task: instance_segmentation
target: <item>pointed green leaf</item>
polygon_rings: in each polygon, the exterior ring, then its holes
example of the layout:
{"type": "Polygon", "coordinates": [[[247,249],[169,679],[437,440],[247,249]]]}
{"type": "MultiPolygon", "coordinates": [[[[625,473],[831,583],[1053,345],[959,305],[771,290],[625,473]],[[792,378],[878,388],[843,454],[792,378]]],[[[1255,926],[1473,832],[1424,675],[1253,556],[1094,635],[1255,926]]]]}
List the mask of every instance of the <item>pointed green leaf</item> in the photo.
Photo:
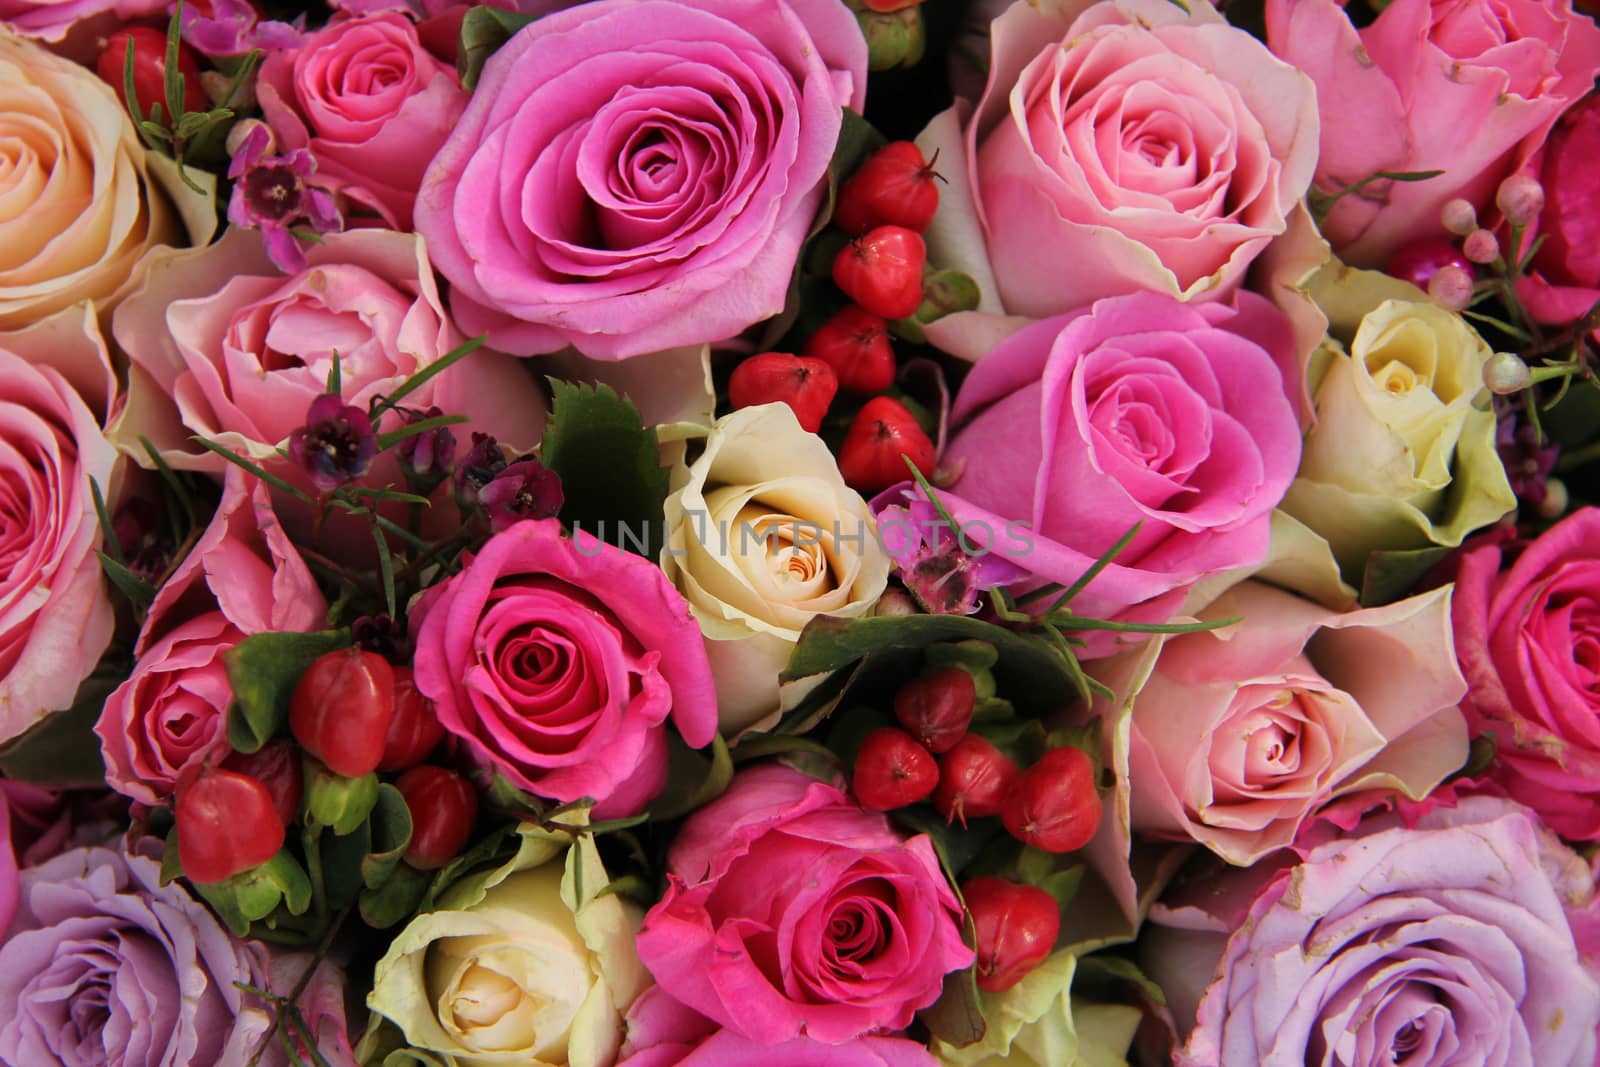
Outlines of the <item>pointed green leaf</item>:
{"type": "Polygon", "coordinates": [[[541,446],[541,462],[560,477],[564,501],[560,517],[571,529],[581,529],[607,543],[655,559],[665,541],[664,503],[668,492],[669,473],[660,463],[655,430],[645,427],[633,402],[605,385],[587,386],[551,379],[554,394],[551,415],[541,446]]]}
{"type": "Polygon", "coordinates": [[[223,658],[234,696],[228,719],[229,744],[238,752],[253,753],[283,730],[287,721],[290,697],[299,678],[316,658],[328,652],[347,647],[351,642],[350,631],[341,629],[311,633],[264,633],[248,637],[226,653],[223,658]]]}
{"type": "MultiPolygon", "coordinates": [[[[386,783],[379,786],[378,799],[371,817],[371,849],[361,862],[362,879],[368,889],[381,888],[395,872],[412,837],[413,825],[411,814],[403,796],[395,786],[386,783]]],[[[422,889],[418,889],[417,897],[420,901],[422,889]]]]}
{"type": "Polygon", "coordinates": [[[470,90],[475,88],[487,59],[520,30],[536,18],[486,6],[476,6],[468,10],[461,23],[457,54],[457,70],[462,85],[470,90]]]}

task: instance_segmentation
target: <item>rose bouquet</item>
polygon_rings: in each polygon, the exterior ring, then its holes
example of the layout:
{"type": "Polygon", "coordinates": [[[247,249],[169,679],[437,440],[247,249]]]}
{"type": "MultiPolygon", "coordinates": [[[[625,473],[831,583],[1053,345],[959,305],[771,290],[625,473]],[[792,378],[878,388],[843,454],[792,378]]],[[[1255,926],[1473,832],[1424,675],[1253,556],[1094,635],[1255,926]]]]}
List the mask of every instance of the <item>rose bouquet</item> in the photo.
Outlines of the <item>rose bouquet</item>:
{"type": "Polygon", "coordinates": [[[0,1064],[141,1067],[987,1067],[1588,1066],[1600,1064],[1600,205],[1600,27],[1580,0],[328,0],[0,0],[0,1064]]]}

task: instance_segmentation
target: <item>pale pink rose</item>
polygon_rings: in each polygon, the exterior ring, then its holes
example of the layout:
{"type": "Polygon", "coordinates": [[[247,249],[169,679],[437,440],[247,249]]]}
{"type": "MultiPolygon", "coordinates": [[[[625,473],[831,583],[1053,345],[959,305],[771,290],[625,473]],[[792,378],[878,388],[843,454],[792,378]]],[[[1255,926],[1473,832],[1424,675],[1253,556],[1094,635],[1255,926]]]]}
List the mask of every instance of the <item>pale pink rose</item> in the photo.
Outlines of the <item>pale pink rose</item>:
{"type": "Polygon", "coordinates": [[[37,38],[50,42],[60,42],[78,22],[104,15],[113,15],[119,22],[165,12],[168,0],[0,0],[0,21],[24,36],[37,38]]]}
{"type": "Polygon", "coordinates": [[[1464,197],[1487,213],[1499,182],[1518,169],[1539,146],[1563,110],[1590,90],[1600,63],[1600,29],[1572,9],[1571,0],[1396,0],[1359,31],[1336,0],[1267,0],[1267,37],[1275,53],[1304,70],[1316,82],[1322,124],[1315,187],[1327,195],[1381,172],[1443,170],[1443,175],[1417,182],[1378,181],[1338,200],[1322,223],[1323,232],[1343,260],[1357,266],[1382,267],[1399,247],[1418,237],[1443,235],[1439,209],[1451,198],[1464,197]]]}
{"type": "Polygon", "coordinates": [[[1201,843],[1234,864],[1246,865],[1291,843],[1306,819],[1332,798],[1353,793],[1398,791],[1412,799],[1421,798],[1464,764],[1468,749],[1467,724],[1456,705],[1466,688],[1452,654],[1448,589],[1437,590],[1390,605],[1339,613],[1255,581],[1236,586],[1200,614],[1205,619],[1241,616],[1243,621],[1223,630],[1178,636],[1165,641],[1151,674],[1133,700],[1127,782],[1134,833],[1201,843]]]}
{"type": "Polygon", "coordinates": [[[70,706],[80,683],[90,675],[112,636],[115,620],[96,552],[102,539],[90,487],[92,478],[109,498],[118,457],[104,436],[103,417],[113,382],[104,341],[88,309],[79,306],[24,330],[0,334],[0,742],[17,736],[54,711],[70,706]]]}
{"type": "Polygon", "coordinates": [[[926,151],[939,150],[940,172],[951,178],[929,236],[931,260],[973,274],[986,294],[980,310],[1038,317],[1068,312],[1102,297],[1149,290],[1187,299],[1225,298],[1235,290],[1250,262],[1287,227],[1289,215],[1307,188],[1315,161],[1317,117],[1312,83],[1243,31],[1229,26],[1205,0],[1181,5],[1161,0],[1070,1],[1014,4],[992,22],[989,82],[974,111],[964,102],[936,117],[918,140],[926,151]]]}
{"type": "Polygon", "coordinates": [[[266,486],[237,468],[229,471],[221,504],[206,531],[158,593],[135,645],[137,660],[132,675],[108,696],[94,731],[100,737],[108,784],[135,800],[152,805],[165,802],[184,771],[227,749],[226,716],[234,695],[221,656],[248,635],[265,632],[314,630],[324,625],[326,604],[310,572],[274,516],[266,486]]]}
{"type": "Polygon", "coordinates": [[[490,58],[462,121],[428,170],[416,208],[417,226],[452,290],[452,307],[469,332],[489,331],[491,344],[521,354],[553,352],[571,344],[592,358],[613,359],[729,338],[782,310],[801,244],[815,219],[846,105],[859,110],[864,99],[866,51],[855,17],[839,0],[598,0],[533,21],[490,58]]]}
{"type": "MultiPolygon", "coordinates": [[[[190,435],[206,436],[258,461],[275,459],[277,447],[305,421],[311,401],[325,390],[335,352],[339,356],[344,402],[363,407],[466,340],[444,310],[422,240],[415,235],[370,229],[331,235],[307,249],[307,269],[288,278],[268,261],[258,234],[234,229],[211,247],[157,256],[143,285],[117,310],[113,330],[132,363],[129,396],[115,430],[118,439],[131,442],[141,433],[151,437],[174,467],[220,472],[227,463],[195,446],[190,435]]],[[[407,406],[471,416],[472,423],[456,428],[464,451],[469,430],[489,433],[517,449],[532,448],[542,428],[544,400],[532,378],[516,359],[479,350],[408,397],[407,406]]],[[[378,428],[386,432],[400,424],[399,415],[389,411],[378,428]]]]}
{"type": "Polygon", "coordinates": [[[424,48],[415,23],[402,15],[391,13],[335,20],[291,49],[274,52],[263,62],[256,87],[263,116],[276,134],[279,152],[307,148],[316,165],[318,178],[357,187],[364,202],[376,202],[383,210],[386,224],[398,230],[412,230],[412,211],[425,168],[462,116],[469,95],[460,85],[455,71],[424,48]]]}

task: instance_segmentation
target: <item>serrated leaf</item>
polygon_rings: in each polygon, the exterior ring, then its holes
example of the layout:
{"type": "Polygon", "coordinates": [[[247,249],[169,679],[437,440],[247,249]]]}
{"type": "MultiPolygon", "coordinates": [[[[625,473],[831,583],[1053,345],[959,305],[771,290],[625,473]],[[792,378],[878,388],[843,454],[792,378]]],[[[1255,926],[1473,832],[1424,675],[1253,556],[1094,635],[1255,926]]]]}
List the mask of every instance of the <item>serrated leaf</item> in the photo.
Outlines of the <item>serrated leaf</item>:
{"type": "Polygon", "coordinates": [[[459,34],[457,56],[457,71],[462,85],[470,90],[475,88],[487,60],[522,28],[535,20],[535,16],[523,15],[486,6],[477,6],[469,9],[463,17],[459,34]]]}
{"type": "Polygon", "coordinates": [[[290,700],[296,682],[315,659],[327,652],[347,647],[351,642],[350,631],[342,629],[309,633],[272,632],[249,636],[223,655],[224,662],[234,696],[227,722],[229,743],[238,752],[253,753],[282,731],[287,720],[290,700]]]}
{"type": "Polygon", "coordinates": [[[570,529],[581,529],[605,542],[654,560],[665,541],[664,505],[669,486],[669,471],[661,466],[655,430],[644,425],[633,402],[605,385],[578,385],[551,378],[554,395],[550,419],[542,443],[540,461],[560,477],[564,501],[560,518],[570,529]]]}
{"type": "MultiPolygon", "coordinates": [[[[409,809],[402,794],[395,786],[386,783],[379,786],[378,799],[371,816],[371,842],[369,851],[360,864],[362,879],[366,887],[374,890],[382,887],[395,872],[412,837],[413,823],[409,809]]],[[[422,888],[416,893],[419,900],[422,888]]]]}

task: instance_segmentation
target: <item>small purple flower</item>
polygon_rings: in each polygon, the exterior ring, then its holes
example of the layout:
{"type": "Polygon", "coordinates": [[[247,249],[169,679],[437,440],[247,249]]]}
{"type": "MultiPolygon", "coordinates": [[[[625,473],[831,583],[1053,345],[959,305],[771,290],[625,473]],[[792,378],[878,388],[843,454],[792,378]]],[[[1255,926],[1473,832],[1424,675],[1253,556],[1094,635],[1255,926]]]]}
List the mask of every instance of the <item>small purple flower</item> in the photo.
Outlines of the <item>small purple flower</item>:
{"type": "Polygon", "coordinates": [[[525,519],[541,519],[556,516],[563,504],[564,497],[559,476],[532,458],[525,458],[507,466],[479,491],[479,501],[487,512],[493,531],[497,533],[525,519]]]}
{"type": "Polygon", "coordinates": [[[292,433],[289,440],[289,459],[305,470],[318,491],[329,492],[358,478],[367,470],[376,452],[377,441],[371,421],[362,409],[344,404],[338,395],[323,393],[308,408],[306,424],[292,433]]]}
{"type": "Polygon", "coordinates": [[[318,234],[337,232],[344,226],[334,195],[312,182],[316,164],[307,150],[297,149],[283,155],[270,154],[276,145],[270,128],[261,122],[241,124],[245,131],[236,143],[227,175],[235,181],[228,211],[229,223],[239,227],[260,229],[269,257],[280,269],[292,274],[303,270],[307,261],[293,231],[297,226],[318,234]]]}
{"type": "Polygon", "coordinates": [[[267,51],[291,48],[298,44],[304,33],[305,15],[299,16],[293,24],[275,21],[262,20],[258,11],[246,0],[211,0],[208,15],[197,6],[187,4],[182,10],[182,34],[185,42],[210,58],[239,56],[257,48],[267,51]]]}
{"type": "Polygon", "coordinates": [[[1543,444],[1538,430],[1511,413],[1503,414],[1497,426],[1496,443],[1512,490],[1521,500],[1536,506],[1544,501],[1547,491],[1547,483],[1559,456],[1560,446],[1545,439],[1543,444]]]}
{"type": "Polygon", "coordinates": [[[992,588],[1020,581],[1028,576],[1023,568],[997,555],[978,542],[957,535],[919,488],[904,487],[887,490],[872,501],[878,523],[880,541],[915,600],[929,613],[971,615],[980,608],[980,594],[992,588]]]}
{"type": "Polygon", "coordinates": [[[458,505],[465,511],[472,511],[479,503],[481,490],[493,480],[507,465],[507,461],[496,439],[491,435],[474,432],[470,449],[454,473],[455,493],[458,505]]]}
{"type": "MultiPolygon", "coordinates": [[[[397,447],[398,458],[407,483],[416,491],[425,495],[451,474],[457,444],[449,426],[440,426],[433,430],[403,439],[397,447]]],[[[400,414],[406,425],[444,415],[439,407],[433,406],[424,411],[401,409],[400,414]]]]}

